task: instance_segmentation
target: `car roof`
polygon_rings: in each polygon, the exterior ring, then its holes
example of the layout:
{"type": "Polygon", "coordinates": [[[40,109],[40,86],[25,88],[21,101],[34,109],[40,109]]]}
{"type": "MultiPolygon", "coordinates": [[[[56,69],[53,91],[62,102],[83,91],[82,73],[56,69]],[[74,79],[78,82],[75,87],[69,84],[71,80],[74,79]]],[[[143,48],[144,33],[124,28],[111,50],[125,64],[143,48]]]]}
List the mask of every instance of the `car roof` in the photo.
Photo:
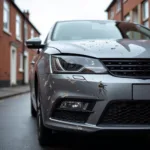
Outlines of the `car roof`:
{"type": "Polygon", "coordinates": [[[81,20],[62,20],[55,22],[57,23],[66,22],[70,22],[83,21],[98,21],[102,23],[122,23],[120,22],[125,23],[136,24],[138,23],[129,22],[125,21],[111,20],[93,20],[95,19],[91,20],[93,19],[89,20],[83,20],[85,19],[81,20]]]}
{"type": "Polygon", "coordinates": [[[107,22],[119,22],[115,20],[91,20],[93,19],[89,20],[83,20],[85,19],[81,20],[61,20],[56,22],[70,22],[83,21],[94,21],[107,22]]]}

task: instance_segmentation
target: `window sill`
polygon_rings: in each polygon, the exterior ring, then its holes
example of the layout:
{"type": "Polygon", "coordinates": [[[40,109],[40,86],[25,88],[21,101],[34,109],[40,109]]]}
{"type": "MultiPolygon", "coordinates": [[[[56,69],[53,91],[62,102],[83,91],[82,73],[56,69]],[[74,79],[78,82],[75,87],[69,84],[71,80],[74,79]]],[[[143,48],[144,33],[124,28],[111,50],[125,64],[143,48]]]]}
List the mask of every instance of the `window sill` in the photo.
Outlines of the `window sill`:
{"type": "Polygon", "coordinates": [[[3,29],[4,32],[10,36],[12,35],[12,33],[5,29],[3,29]]]}
{"type": "Polygon", "coordinates": [[[18,38],[16,38],[17,41],[22,42],[22,40],[18,38]]]}
{"type": "Polygon", "coordinates": [[[149,21],[147,20],[150,18],[147,18],[143,19],[143,22],[149,21]]]}
{"type": "Polygon", "coordinates": [[[116,11],[116,15],[117,14],[121,12],[121,9],[120,9],[116,11]]]}
{"type": "Polygon", "coordinates": [[[110,20],[114,20],[114,17],[110,17],[110,20]]]}
{"type": "Polygon", "coordinates": [[[19,68],[19,72],[23,73],[25,71],[21,68],[19,68]]]}
{"type": "Polygon", "coordinates": [[[127,3],[128,0],[126,0],[122,2],[125,3],[123,4],[127,3]]]}

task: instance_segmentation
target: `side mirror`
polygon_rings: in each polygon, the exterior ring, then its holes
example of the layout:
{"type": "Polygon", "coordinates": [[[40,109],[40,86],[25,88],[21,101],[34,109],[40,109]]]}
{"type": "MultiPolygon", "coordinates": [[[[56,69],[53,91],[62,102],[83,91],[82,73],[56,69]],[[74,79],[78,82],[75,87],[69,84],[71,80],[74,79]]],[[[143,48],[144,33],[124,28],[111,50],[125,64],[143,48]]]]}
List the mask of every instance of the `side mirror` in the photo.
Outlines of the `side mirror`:
{"type": "Polygon", "coordinates": [[[40,43],[42,43],[42,42],[40,38],[38,37],[34,38],[33,38],[26,41],[26,44],[29,49],[37,49],[44,48],[45,45],[40,43]]]}

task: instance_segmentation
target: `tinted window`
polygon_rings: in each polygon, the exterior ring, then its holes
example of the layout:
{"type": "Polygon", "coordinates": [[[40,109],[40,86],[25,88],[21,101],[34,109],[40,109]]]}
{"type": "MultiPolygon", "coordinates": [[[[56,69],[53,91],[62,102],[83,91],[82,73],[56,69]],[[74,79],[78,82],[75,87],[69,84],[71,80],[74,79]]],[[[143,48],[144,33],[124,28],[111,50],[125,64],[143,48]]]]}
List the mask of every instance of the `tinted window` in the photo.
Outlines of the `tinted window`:
{"type": "Polygon", "coordinates": [[[125,38],[138,40],[136,39],[148,39],[150,36],[150,30],[141,26],[130,23],[125,22],[119,23],[112,22],[94,21],[71,21],[69,22],[61,22],[57,23],[52,36],[52,40],[56,41],[67,40],[77,40],[96,39],[121,39],[125,38]],[[133,31],[133,35],[132,37],[132,33],[133,31]]]}

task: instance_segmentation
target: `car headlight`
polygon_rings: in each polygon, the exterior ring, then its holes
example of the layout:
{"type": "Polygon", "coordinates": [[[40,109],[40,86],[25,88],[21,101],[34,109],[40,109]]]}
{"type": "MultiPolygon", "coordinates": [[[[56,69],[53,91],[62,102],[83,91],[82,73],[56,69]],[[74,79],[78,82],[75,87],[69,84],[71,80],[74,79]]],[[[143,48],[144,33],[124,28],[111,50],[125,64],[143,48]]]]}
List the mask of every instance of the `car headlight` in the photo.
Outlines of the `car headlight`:
{"type": "Polygon", "coordinates": [[[88,58],[90,57],[74,56],[63,56],[56,55],[52,56],[52,67],[53,73],[68,73],[85,74],[97,74],[106,73],[107,71],[106,69],[101,63],[98,59],[88,58]]]}

